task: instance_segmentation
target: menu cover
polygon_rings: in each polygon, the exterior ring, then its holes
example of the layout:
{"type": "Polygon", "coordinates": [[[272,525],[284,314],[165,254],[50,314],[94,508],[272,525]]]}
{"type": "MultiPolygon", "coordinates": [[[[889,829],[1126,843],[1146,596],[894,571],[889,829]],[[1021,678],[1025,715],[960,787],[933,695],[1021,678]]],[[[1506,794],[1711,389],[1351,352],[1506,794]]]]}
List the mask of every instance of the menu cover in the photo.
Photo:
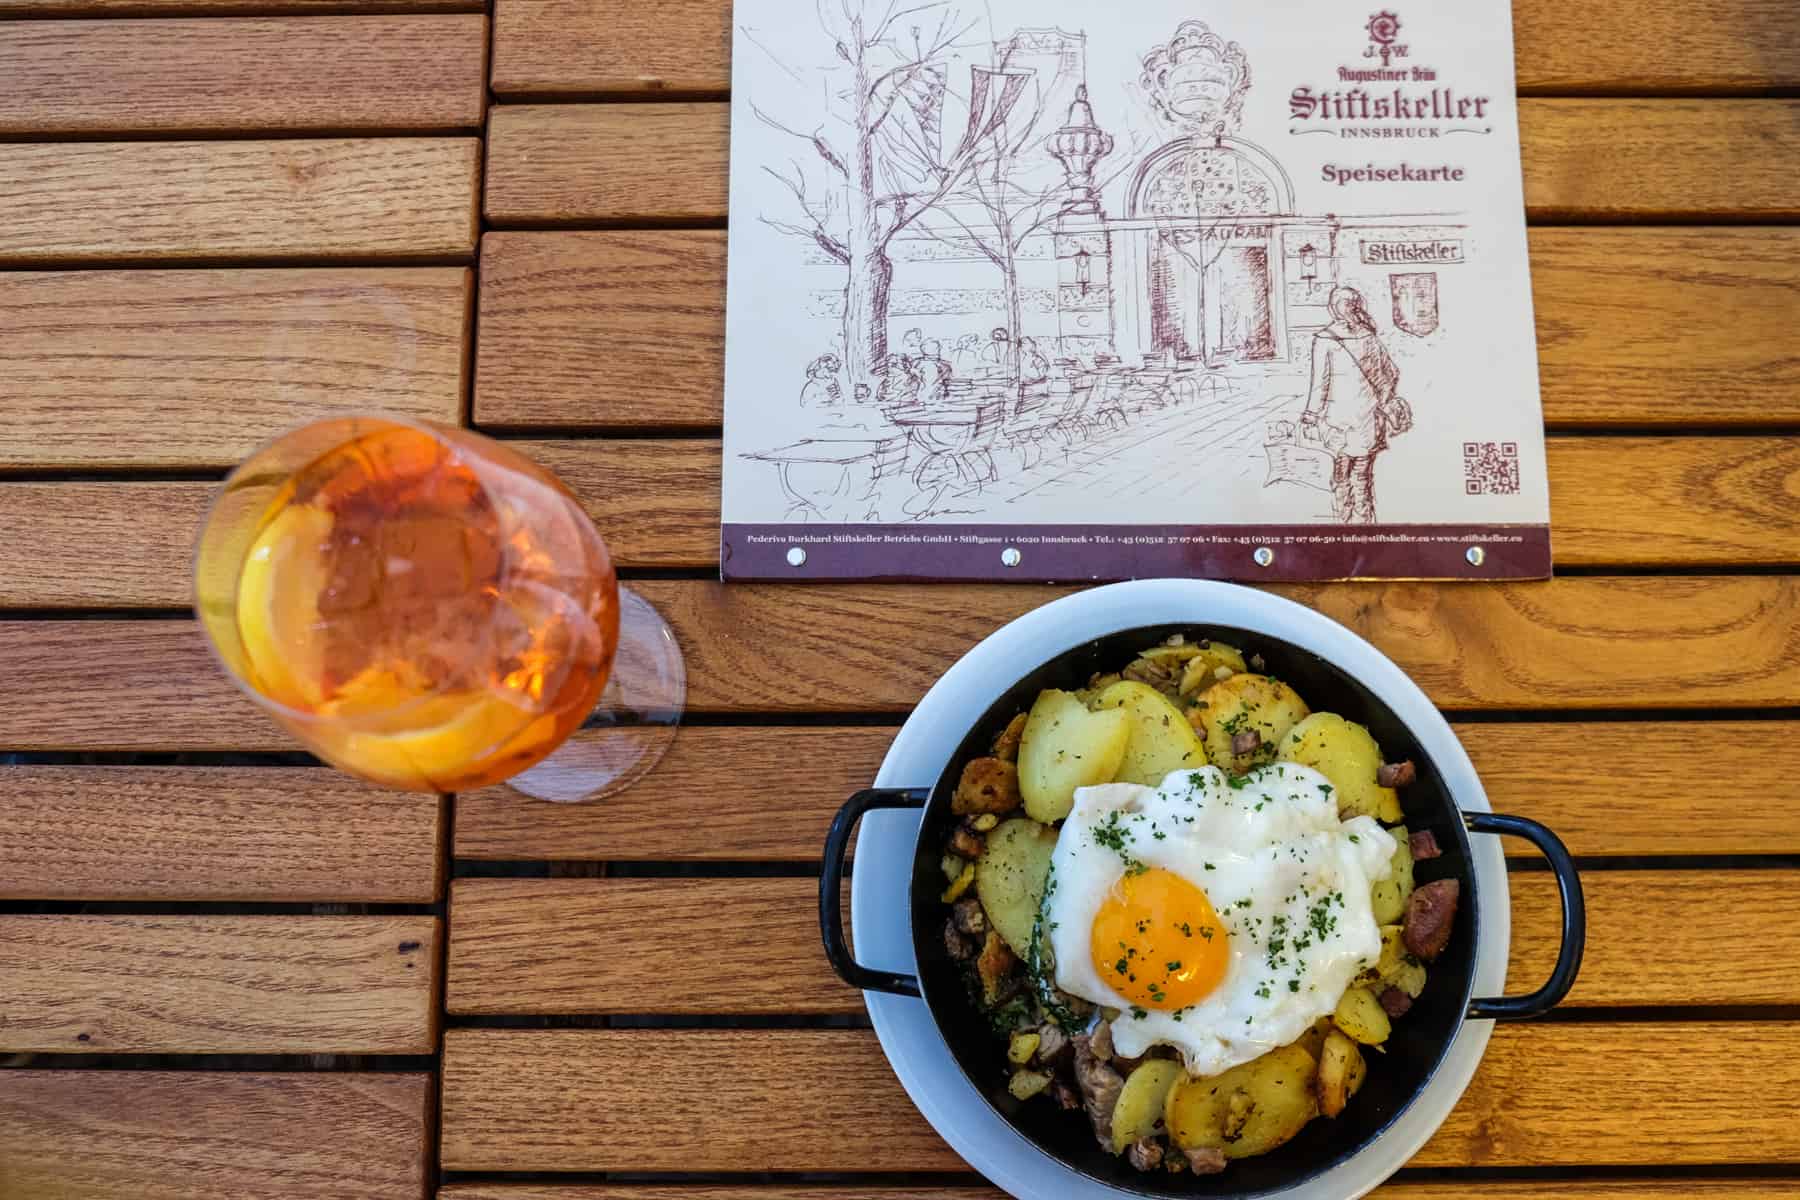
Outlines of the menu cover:
{"type": "Polygon", "coordinates": [[[1546,577],[1550,571],[1547,484],[1521,182],[1510,7],[1506,0],[1415,0],[1375,13],[1334,0],[1145,0],[1105,6],[1078,0],[736,0],[721,555],[726,579],[1099,580],[1170,574],[1246,579],[1546,577]]]}

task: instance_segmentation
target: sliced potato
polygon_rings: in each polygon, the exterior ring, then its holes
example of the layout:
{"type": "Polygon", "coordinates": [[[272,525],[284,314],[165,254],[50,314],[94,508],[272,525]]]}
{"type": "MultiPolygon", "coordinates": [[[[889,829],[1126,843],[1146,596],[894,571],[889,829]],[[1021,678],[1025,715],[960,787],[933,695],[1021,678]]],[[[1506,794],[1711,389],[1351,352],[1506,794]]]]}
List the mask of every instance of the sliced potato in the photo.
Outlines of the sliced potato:
{"type": "Polygon", "coordinates": [[[1242,775],[1253,767],[1274,760],[1277,747],[1295,725],[1308,717],[1310,710],[1298,694],[1286,684],[1261,674],[1240,673],[1218,682],[1197,695],[1197,706],[1187,714],[1204,738],[1207,757],[1215,766],[1242,775]],[[1260,740],[1255,750],[1241,754],[1233,752],[1233,741],[1239,734],[1255,732],[1260,740]]]}
{"type": "Polygon", "coordinates": [[[1109,686],[1096,700],[1099,711],[1119,711],[1129,717],[1129,737],[1122,760],[1113,777],[1118,781],[1158,787],[1170,772],[1206,766],[1206,752],[1190,723],[1167,698],[1149,685],[1127,680],[1109,686]]]}
{"type": "Polygon", "coordinates": [[[941,895],[940,900],[946,903],[952,903],[960,899],[975,882],[977,872],[974,862],[965,864],[954,881],[953,880],[941,895]]]}
{"type": "Polygon", "coordinates": [[[1323,1017],[1317,1021],[1292,1044],[1306,1049],[1315,1059],[1319,1058],[1325,1038],[1333,1028],[1329,1017],[1323,1017]]]}
{"type": "Polygon", "coordinates": [[[1406,826],[1398,826],[1389,831],[1399,842],[1390,862],[1390,878],[1374,883],[1371,893],[1373,914],[1378,924],[1387,925],[1399,921],[1414,887],[1413,864],[1406,826]]]}
{"type": "Polygon", "coordinates": [[[1381,927],[1382,949],[1381,957],[1375,968],[1375,974],[1383,985],[1394,987],[1416,1000],[1423,992],[1427,979],[1427,968],[1406,949],[1403,940],[1403,926],[1399,924],[1386,924],[1381,927]]]}
{"type": "Polygon", "coordinates": [[[1391,1032],[1391,1021],[1373,991],[1365,987],[1354,986],[1345,991],[1333,1014],[1333,1021],[1340,1030],[1359,1043],[1375,1046],[1385,1043],[1391,1032]]]}
{"type": "Polygon", "coordinates": [[[1009,1042],[1008,1059],[1013,1065],[1025,1065],[1037,1051],[1042,1041],[1041,1034],[1034,1032],[1020,1032],[1012,1035],[1009,1042]]]}
{"type": "Polygon", "coordinates": [[[1217,682],[1248,670],[1243,654],[1237,648],[1224,643],[1214,641],[1199,649],[1197,654],[1187,661],[1179,687],[1180,694],[1185,696],[1208,689],[1217,682]]]}
{"type": "Polygon", "coordinates": [[[1321,1052],[1315,1090],[1321,1114],[1332,1119],[1342,1112],[1351,1096],[1359,1089],[1366,1073],[1366,1064],[1355,1042],[1340,1031],[1334,1029],[1325,1038],[1321,1052]]]}
{"type": "Polygon", "coordinates": [[[1027,713],[1020,713],[1015,715],[995,741],[992,750],[993,756],[1004,762],[1016,762],[1021,737],[1027,718],[1027,713]]]}
{"type": "Polygon", "coordinates": [[[987,836],[986,848],[976,863],[975,888],[992,926],[1015,953],[1022,957],[1028,953],[1032,929],[1042,897],[1058,835],[1047,826],[1026,818],[1016,818],[1003,822],[987,836]]]}
{"type": "Polygon", "coordinates": [[[1169,1090],[1186,1075],[1179,1063],[1162,1059],[1151,1059],[1140,1064],[1128,1076],[1115,1104],[1112,1119],[1113,1153],[1122,1153],[1134,1142],[1161,1132],[1165,1113],[1165,1103],[1169,1090]]]}
{"type": "Polygon", "coordinates": [[[1280,760],[1299,763],[1319,771],[1332,783],[1341,818],[1367,814],[1389,824],[1403,819],[1396,791],[1376,784],[1376,774],[1382,763],[1381,750],[1367,728],[1333,713],[1314,713],[1286,730],[1277,755],[1280,760]]]}
{"type": "Polygon", "coordinates": [[[1028,1070],[1021,1070],[1014,1073],[1009,1081],[1008,1090],[1015,1099],[1024,1101],[1044,1091],[1052,1081],[1050,1074],[1028,1070]]]}
{"type": "Polygon", "coordinates": [[[1316,1062],[1300,1045],[1289,1045],[1212,1078],[1179,1080],[1166,1097],[1164,1119],[1172,1140],[1183,1150],[1215,1148],[1231,1159],[1251,1157],[1271,1151],[1294,1137],[1318,1111],[1314,1088],[1316,1062]]]}
{"type": "Polygon", "coordinates": [[[1092,712],[1072,693],[1050,689],[1040,693],[1023,727],[1018,757],[1018,783],[1026,812],[1038,821],[1049,822],[1065,818],[1072,807],[1075,789],[1112,781],[1125,755],[1131,729],[1129,714],[1116,711],[1092,712]]]}

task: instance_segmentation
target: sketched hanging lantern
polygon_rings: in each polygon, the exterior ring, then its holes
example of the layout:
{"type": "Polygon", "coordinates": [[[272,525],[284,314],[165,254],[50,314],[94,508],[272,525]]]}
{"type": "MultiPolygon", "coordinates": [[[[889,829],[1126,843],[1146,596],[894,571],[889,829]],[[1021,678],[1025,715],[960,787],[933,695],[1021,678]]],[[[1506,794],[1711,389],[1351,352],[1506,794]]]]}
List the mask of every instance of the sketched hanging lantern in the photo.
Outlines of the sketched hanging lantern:
{"type": "Polygon", "coordinates": [[[1113,150],[1113,137],[1100,129],[1094,119],[1085,84],[1077,88],[1075,99],[1070,107],[1066,124],[1047,139],[1047,147],[1064,169],[1067,185],[1073,197],[1065,212],[1099,212],[1099,201],[1092,175],[1100,160],[1113,150]]]}
{"type": "Polygon", "coordinates": [[[1316,283],[1318,276],[1318,268],[1317,249],[1309,242],[1299,248],[1298,254],[1300,265],[1300,277],[1310,288],[1316,283]]]}
{"type": "Polygon", "coordinates": [[[1075,275],[1080,294],[1085,297],[1089,293],[1091,282],[1091,256],[1085,248],[1078,248],[1074,256],[1075,264],[1075,275]]]}

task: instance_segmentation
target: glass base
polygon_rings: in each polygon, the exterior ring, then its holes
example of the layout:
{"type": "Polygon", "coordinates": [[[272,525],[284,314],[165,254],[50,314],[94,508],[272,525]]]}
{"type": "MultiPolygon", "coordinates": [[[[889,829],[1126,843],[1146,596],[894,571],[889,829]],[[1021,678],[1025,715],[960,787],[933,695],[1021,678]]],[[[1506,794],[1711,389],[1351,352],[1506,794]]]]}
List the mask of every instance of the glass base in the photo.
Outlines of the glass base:
{"type": "Polygon", "coordinates": [[[686,697],[685,662],[671,628],[648,602],[624,586],[619,587],[620,639],[609,680],[598,704],[583,726],[549,757],[500,785],[524,798],[563,803],[595,801],[620,792],[652,769],[666,754],[676,736],[686,697]]]}

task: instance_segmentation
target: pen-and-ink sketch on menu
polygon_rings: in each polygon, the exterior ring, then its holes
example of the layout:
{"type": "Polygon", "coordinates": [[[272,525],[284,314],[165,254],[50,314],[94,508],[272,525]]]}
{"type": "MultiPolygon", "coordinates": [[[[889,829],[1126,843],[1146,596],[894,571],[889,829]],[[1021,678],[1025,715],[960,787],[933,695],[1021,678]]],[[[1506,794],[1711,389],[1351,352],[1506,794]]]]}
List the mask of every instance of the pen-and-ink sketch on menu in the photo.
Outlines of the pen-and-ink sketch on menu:
{"type": "Polygon", "coordinates": [[[1547,573],[1547,509],[1506,3],[1428,0],[1401,12],[1349,10],[1338,0],[1275,0],[1263,6],[1149,2],[1100,11],[1080,0],[737,0],[735,26],[724,518],[727,577],[805,576],[1112,577],[1156,571],[1262,577],[1462,574],[1491,547],[1500,574],[1547,573]]]}

